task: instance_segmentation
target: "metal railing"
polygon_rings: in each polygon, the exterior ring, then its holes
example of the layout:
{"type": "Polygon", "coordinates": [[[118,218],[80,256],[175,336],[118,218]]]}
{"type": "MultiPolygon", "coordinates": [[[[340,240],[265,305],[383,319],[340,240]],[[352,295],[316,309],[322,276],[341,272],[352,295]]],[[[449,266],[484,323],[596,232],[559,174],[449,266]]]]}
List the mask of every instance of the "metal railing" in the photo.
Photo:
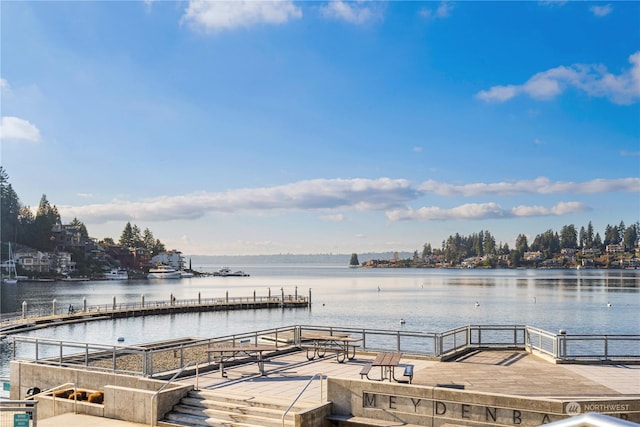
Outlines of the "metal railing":
{"type": "Polygon", "coordinates": [[[32,427],[37,427],[37,401],[25,400],[0,400],[0,427],[7,427],[16,425],[19,417],[29,425],[32,427]]]}
{"type": "MultiPolygon", "coordinates": [[[[190,361],[177,372],[167,381],[152,395],[151,400],[151,426],[157,426],[157,407],[154,403],[158,395],[172,382],[188,367],[195,363],[192,361],[190,361]]],[[[196,371],[197,369],[197,363],[196,365],[196,371]]],[[[196,378],[198,376],[196,373],[196,378]]]]}
{"type": "Polygon", "coordinates": [[[283,413],[281,418],[282,426],[284,427],[285,423],[285,417],[304,393],[312,382],[319,376],[320,382],[320,402],[324,402],[323,380],[325,379],[323,374],[315,374],[306,384],[283,413]]]}
{"type": "Polygon", "coordinates": [[[108,345],[21,336],[13,336],[14,359],[20,359],[58,366],[68,366],[100,371],[152,377],[171,375],[185,366],[186,361],[192,361],[200,367],[207,368],[216,364],[215,358],[207,349],[212,347],[246,345],[255,346],[268,342],[274,345],[275,351],[301,347],[306,338],[319,335],[345,335],[361,339],[357,344],[362,351],[391,351],[437,358],[448,357],[471,349],[490,348],[502,348],[517,349],[540,353],[558,361],[591,361],[625,363],[640,363],[640,335],[571,335],[563,333],[555,334],[535,327],[519,325],[469,325],[438,333],[428,332],[304,325],[293,325],[280,328],[275,328],[205,339],[186,338],[139,346],[108,345]]]}
{"type": "Polygon", "coordinates": [[[69,306],[52,300],[50,305],[27,309],[27,304],[23,303],[22,310],[11,313],[4,313],[0,315],[0,329],[19,324],[45,318],[50,318],[101,314],[108,315],[118,312],[137,311],[150,309],[195,307],[204,306],[217,306],[251,304],[270,304],[277,306],[289,303],[304,303],[309,301],[308,296],[298,295],[277,295],[259,296],[254,294],[253,296],[243,297],[236,297],[228,296],[212,298],[175,299],[172,295],[168,300],[145,301],[144,295],[139,302],[117,302],[115,295],[110,303],[88,305],[85,298],[80,305],[74,305],[71,311],[69,306]]]}

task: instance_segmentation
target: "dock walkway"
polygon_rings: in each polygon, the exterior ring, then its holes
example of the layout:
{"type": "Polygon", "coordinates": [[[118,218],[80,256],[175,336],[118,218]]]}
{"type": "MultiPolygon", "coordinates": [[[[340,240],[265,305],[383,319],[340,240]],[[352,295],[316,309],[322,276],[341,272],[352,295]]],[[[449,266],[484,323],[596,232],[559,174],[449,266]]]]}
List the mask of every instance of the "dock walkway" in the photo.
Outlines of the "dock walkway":
{"type": "Polygon", "coordinates": [[[305,308],[309,306],[309,301],[307,297],[295,295],[271,296],[260,297],[255,295],[248,297],[233,297],[179,300],[172,297],[168,300],[133,303],[116,303],[115,298],[112,304],[106,304],[90,306],[85,305],[74,311],[68,311],[64,308],[55,309],[55,303],[51,315],[30,315],[26,313],[22,315],[3,319],[0,323],[0,337],[29,331],[50,326],[101,320],[158,315],[201,312],[243,310],[273,309],[280,308],[305,308]]]}

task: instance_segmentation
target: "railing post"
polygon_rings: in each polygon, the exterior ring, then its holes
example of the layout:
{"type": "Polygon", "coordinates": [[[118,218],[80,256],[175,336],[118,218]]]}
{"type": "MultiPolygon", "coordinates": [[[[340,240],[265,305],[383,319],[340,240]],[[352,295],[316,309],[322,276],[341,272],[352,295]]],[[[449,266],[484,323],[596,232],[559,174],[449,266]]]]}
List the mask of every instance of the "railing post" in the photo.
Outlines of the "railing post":
{"type": "Polygon", "coordinates": [[[401,350],[401,338],[400,331],[397,331],[397,351],[400,352],[401,350]]]}
{"type": "Polygon", "coordinates": [[[56,299],[53,299],[52,304],[52,315],[55,316],[56,314],[56,299]]]}
{"type": "Polygon", "coordinates": [[[608,359],[608,339],[607,335],[604,335],[604,356],[607,361],[608,359]]]}
{"type": "Polygon", "coordinates": [[[24,319],[26,318],[27,306],[27,302],[25,301],[23,301],[22,306],[22,318],[24,319]]]}

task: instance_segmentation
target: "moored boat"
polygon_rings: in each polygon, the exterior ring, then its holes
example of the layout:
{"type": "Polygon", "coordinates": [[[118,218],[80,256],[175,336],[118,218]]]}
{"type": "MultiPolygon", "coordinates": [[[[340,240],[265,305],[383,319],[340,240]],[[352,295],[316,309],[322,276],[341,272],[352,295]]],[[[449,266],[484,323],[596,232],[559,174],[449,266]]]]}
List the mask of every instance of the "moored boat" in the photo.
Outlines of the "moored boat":
{"type": "Polygon", "coordinates": [[[228,267],[224,267],[213,273],[214,276],[229,277],[249,277],[250,275],[241,270],[233,271],[229,268],[228,267]]]}
{"type": "Polygon", "coordinates": [[[17,284],[18,280],[17,276],[16,263],[12,253],[11,242],[8,245],[8,252],[9,258],[6,263],[5,262],[8,272],[8,277],[3,278],[3,283],[8,284],[17,284]]]}
{"type": "Polygon", "coordinates": [[[170,266],[161,264],[155,267],[150,268],[146,278],[150,279],[178,279],[182,277],[181,272],[170,266]]]}
{"type": "Polygon", "coordinates": [[[128,280],[129,276],[128,277],[128,272],[126,269],[122,268],[114,268],[109,271],[104,273],[104,278],[108,280],[128,280]]]}

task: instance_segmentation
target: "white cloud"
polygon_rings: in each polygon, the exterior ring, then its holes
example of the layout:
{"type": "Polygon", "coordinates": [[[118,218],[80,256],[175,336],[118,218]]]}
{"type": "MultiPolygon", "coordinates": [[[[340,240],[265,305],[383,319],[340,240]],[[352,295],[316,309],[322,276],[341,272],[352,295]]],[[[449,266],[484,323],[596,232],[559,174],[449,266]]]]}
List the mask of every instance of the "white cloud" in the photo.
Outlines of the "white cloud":
{"type": "Polygon", "coordinates": [[[600,6],[594,5],[589,8],[593,15],[597,17],[603,17],[609,15],[612,11],[613,10],[610,4],[606,4],[608,5],[600,6]]]}
{"type": "Polygon", "coordinates": [[[113,220],[155,220],[196,219],[210,213],[223,213],[277,211],[318,211],[336,209],[371,210],[380,210],[402,205],[416,198],[416,190],[411,187],[408,181],[400,179],[381,178],[376,180],[364,179],[322,179],[303,181],[267,188],[241,189],[220,193],[200,193],[171,197],[159,197],[135,202],[118,200],[106,204],[71,207],[59,207],[61,214],[70,218],[81,217],[88,223],[98,223],[113,220]]]}
{"type": "Polygon", "coordinates": [[[1,118],[0,131],[0,140],[22,140],[34,142],[40,142],[40,133],[39,129],[28,121],[17,117],[9,116],[5,116],[1,118]]]}
{"type": "Polygon", "coordinates": [[[475,203],[465,204],[449,209],[445,209],[438,207],[423,207],[416,210],[409,208],[389,210],[386,213],[387,218],[392,221],[415,220],[422,220],[426,221],[437,220],[473,220],[506,218],[540,216],[559,216],[581,211],[591,210],[585,205],[578,202],[561,202],[550,208],[546,208],[541,206],[517,206],[507,210],[503,208],[497,203],[491,202],[489,203],[475,203]]]}
{"type": "Polygon", "coordinates": [[[344,215],[335,211],[385,211],[390,220],[417,219],[459,219],[504,218],[539,215],[559,215],[588,209],[583,205],[575,202],[561,203],[551,208],[536,206],[520,206],[507,210],[496,203],[470,203],[451,209],[436,207],[424,207],[414,211],[406,205],[428,194],[450,197],[467,197],[483,195],[508,196],[532,194],[546,195],[559,193],[584,194],[618,192],[640,192],[640,178],[598,179],[580,183],[568,182],[554,182],[544,177],[534,179],[510,182],[476,183],[457,185],[432,181],[427,181],[416,187],[406,180],[385,178],[373,179],[321,179],[302,181],[273,187],[237,189],[219,193],[203,192],[170,197],[166,196],[135,201],[117,200],[104,204],[93,204],[81,206],[58,206],[61,216],[68,218],[77,217],[90,224],[104,223],[111,221],[161,221],[185,219],[197,219],[209,214],[242,214],[261,215],[267,212],[281,213],[295,211],[320,212],[322,221],[345,221],[344,215]]]}
{"type": "Polygon", "coordinates": [[[191,0],[182,18],[182,22],[192,27],[209,32],[228,30],[240,27],[247,27],[258,24],[283,24],[293,19],[300,19],[303,12],[290,1],[247,1],[243,0],[225,1],[191,0]]]}
{"type": "Polygon", "coordinates": [[[444,1],[440,3],[436,9],[427,8],[425,7],[419,10],[419,15],[427,19],[431,19],[446,18],[450,16],[451,12],[454,8],[453,4],[447,1],[444,1]]]}
{"type": "Polygon", "coordinates": [[[362,24],[382,18],[382,13],[376,2],[352,1],[332,0],[319,9],[323,16],[334,19],[341,20],[354,24],[362,24]]]}
{"type": "Polygon", "coordinates": [[[336,214],[334,215],[325,215],[320,217],[321,220],[329,222],[340,222],[344,221],[344,215],[342,214],[336,214]]]}
{"type": "Polygon", "coordinates": [[[626,157],[636,157],[640,156],[640,151],[635,151],[621,150],[620,153],[621,156],[626,157]]]}
{"type": "Polygon", "coordinates": [[[554,182],[545,177],[539,177],[533,180],[525,180],[509,182],[481,183],[473,183],[461,185],[456,185],[429,180],[418,186],[418,190],[422,192],[451,197],[460,196],[468,197],[472,196],[487,195],[509,196],[527,194],[555,194],[562,193],[585,194],[612,192],[640,192],[640,178],[599,179],[583,182],[554,182]]]}
{"type": "Polygon", "coordinates": [[[616,75],[609,73],[604,65],[590,64],[576,64],[569,66],[561,66],[536,74],[523,84],[519,85],[498,85],[477,93],[475,97],[488,102],[504,102],[522,93],[535,99],[544,100],[552,99],[563,92],[566,88],[571,87],[582,91],[590,96],[607,98],[615,104],[627,105],[636,102],[640,96],[640,50],[629,56],[630,69],[616,75]]]}
{"type": "Polygon", "coordinates": [[[3,78],[0,78],[0,89],[5,90],[10,88],[10,86],[7,80],[3,78]]]}
{"type": "Polygon", "coordinates": [[[495,86],[487,90],[479,92],[477,95],[479,99],[490,102],[493,101],[500,102],[508,100],[512,98],[517,95],[518,91],[517,86],[511,85],[505,86],[495,86]]]}

